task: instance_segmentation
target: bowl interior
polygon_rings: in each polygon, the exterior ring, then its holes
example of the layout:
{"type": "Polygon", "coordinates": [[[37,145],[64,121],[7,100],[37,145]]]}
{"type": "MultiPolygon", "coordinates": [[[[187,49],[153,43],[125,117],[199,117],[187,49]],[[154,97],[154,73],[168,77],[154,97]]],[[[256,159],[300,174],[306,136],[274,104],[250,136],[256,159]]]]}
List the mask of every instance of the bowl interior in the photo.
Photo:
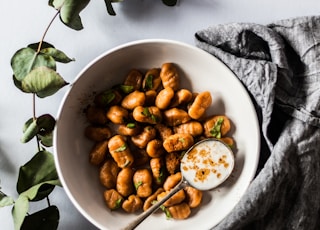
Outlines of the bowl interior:
{"type": "Polygon", "coordinates": [[[66,94],[59,109],[54,137],[54,144],[55,160],[58,172],[63,185],[69,197],[78,210],[90,221],[100,229],[118,229],[134,218],[136,215],[116,211],[110,212],[103,201],[103,187],[99,184],[98,167],[90,165],[88,155],[93,143],[87,140],[83,134],[87,124],[84,117],[83,110],[91,101],[95,92],[99,92],[123,81],[129,70],[133,68],[145,70],[155,67],[159,67],[166,62],[175,63],[179,68],[181,79],[181,86],[196,92],[209,90],[213,97],[213,104],[208,113],[213,114],[225,114],[231,119],[233,126],[232,135],[236,141],[235,162],[235,168],[233,174],[223,185],[216,189],[205,193],[204,199],[201,207],[193,211],[189,219],[181,221],[174,221],[168,220],[162,215],[156,214],[147,219],[139,228],[143,229],[152,225],[152,229],[173,229],[178,228],[193,229],[196,223],[199,229],[209,229],[222,220],[234,207],[246,190],[255,173],[259,157],[260,142],[259,129],[256,114],[250,99],[245,89],[240,82],[228,68],[213,56],[195,47],[177,42],[164,40],[144,40],[126,44],[106,52],[88,65],[78,76],[66,94]]]}

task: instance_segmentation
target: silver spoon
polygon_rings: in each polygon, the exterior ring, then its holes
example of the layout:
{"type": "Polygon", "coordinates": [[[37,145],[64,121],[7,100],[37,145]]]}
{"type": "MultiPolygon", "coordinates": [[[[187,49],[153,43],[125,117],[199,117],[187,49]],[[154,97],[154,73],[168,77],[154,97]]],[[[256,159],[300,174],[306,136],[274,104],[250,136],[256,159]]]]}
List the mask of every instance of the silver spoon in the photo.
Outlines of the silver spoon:
{"type": "Polygon", "coordinates": [[[214,138],[210,138],[199,141],[195,144],[186,152],[181,161],[181,165],[180,167],[182,175],[181,181],[164,197],[144,212],[140,214],[137,218],[128,224],[123,230],[130,230],[134,229],[150,215],[153,213],[164,203],[176,193],[185,187],[190,186],[203,191],[215,188],[225,181],[230,175],[234,167],[234,156],[232,151],[226,144],[219,140],[214,138]]]}

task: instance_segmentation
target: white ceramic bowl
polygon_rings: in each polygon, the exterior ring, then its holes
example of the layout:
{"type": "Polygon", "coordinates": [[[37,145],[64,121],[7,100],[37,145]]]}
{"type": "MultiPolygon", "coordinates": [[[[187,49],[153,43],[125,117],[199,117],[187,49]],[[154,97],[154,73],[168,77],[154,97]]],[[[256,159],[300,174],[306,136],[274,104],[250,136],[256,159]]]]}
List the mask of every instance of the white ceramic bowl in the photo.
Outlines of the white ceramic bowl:
{"type": "Polygon", "coordinates": [[[205,193],[201,207],[192,211],[192,215],[186,220],[177,221],[173,220],[167,220],[164,215],[154,214],[141,224],[137,229],[194,229],[194,225],[199,229],[209,229],[221,221],[234,207],[245,192],[255,173],[259,157],[260,141],[258,122],[253,105],[244,87],[231,71],[215,57],[193,46],[174,41],[162,40],[141,40],[120,46],[106,52],[87,65],[79,74],[67,92],[61,104],[57,118],[57,123],[54,135],[54,147],[56,167],[61,181],[68,196],[79,211],[91,222],[100,229],[121,229],[126,223],[135,218],[135,215],[116,211],[110,212],[103,201],[103,188],[99,183],[97,167],[91,165],[88,161],[88,154],[92,146],[92,142],[86,139],[83,134],[86,124],[83,110],[92,99],[94,92],[98,92],[122,82],[127,72],[133,68],[145,70],[155,67],[159,67],[166,62],[173,62],[180,68],[181,86],[197,92],[209,90],[213,97],[213,104],[208,113],[225,114],[231,119],[233,126],[232,135],[236,142],[235,161],[235,168],[230,178],[222,185],[216,189],[205,193]]]}

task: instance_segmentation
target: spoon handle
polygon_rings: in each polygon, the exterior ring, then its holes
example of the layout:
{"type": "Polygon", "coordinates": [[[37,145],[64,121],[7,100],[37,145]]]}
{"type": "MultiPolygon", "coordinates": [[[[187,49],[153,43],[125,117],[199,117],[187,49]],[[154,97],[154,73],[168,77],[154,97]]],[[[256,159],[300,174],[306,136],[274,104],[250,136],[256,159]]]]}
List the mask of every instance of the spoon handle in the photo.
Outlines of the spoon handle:
{"type": "Polygon", "coordinates": [[[165,202],[176,193],[189,184],[186,181],[182,180],[181,180],[178,185],[177,185],[164,197],[159,201],[152,205],[152,206],[142,213],[135,219],[131,222],[124,228],[121,230],[132,230],[134,229],[143,221],[150,215],[153,213],[165,202]]]}

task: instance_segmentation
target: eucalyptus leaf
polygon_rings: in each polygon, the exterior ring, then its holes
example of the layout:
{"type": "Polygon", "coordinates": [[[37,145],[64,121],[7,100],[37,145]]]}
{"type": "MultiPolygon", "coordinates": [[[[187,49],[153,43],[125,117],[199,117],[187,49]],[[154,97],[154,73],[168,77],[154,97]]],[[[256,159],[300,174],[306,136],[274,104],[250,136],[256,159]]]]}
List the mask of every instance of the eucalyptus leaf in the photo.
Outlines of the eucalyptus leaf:
{"type": "Polygon", "coordinates": [[[2,192],[0,190],[0,208],[2,207],[9,206],[14,204],[14,202],[13,198],[8,196],[2,192]]]}
{"type": "Polygon", "coordinates": [[[87,6],[90,1],[91,0],[49,0],[49,5],[60,11],[60,18],[63,23],[69,27],[76,30],[80,30],[84,28],[83,27],[81,19],[79,15],[82,10],[87,6]]]}
{"type": "MultiPolygon", "coordinates": [[[[53,48],[55,47],[51,44],[47,42],[43,41],[41,44],[40,50],[42,49],[49,48],[53,48]]],[[[38,51],[40,43],[40,42],[36,43],[33,43],[28,45],[28,47],[34,49],[32,50],[38,51]]]]}
{"type": "Polygon", "coordinates": [[[22,81],[22,85],[21,85],[23,90],[28,93],[35,93],[38,97],[42,98],[53,95],[55,93],[60,89],[66,85],[68,84],[57,72],[51,69],[44,66],[43,66],[33,69],[22,81]]]}
{"type": "Polygon", "coordinates": [[[63,52],[55,48],[49,47],[50,48],[45,48],[40,50],[41,53],[49,55],[54,58],[55,61],[63,63],[68,63],[72,61],[75,61],[75,59],[70,58],[63,52]]]}
{"type": "Polygon", "coordinates": [[[12,210],[12,214],[14,221],[14,225],[16,230],[19,230],[21,227],[28,211],[29,209],[29,201],[31,200],[35,200],[38,194],[38,191],[42,189],[40,187],[48,185],[52,186],[61,185],[59,180],[57,179],[55,180],[50,180],[33,186],[19,195],[18,199],[16,201],[12,210]]]}
{"type": "Polygon", "coordinates": [[[39,130],[36,119],[31,118],[24,124],[23,131],[23,135],[21,139],[22,144],[23,143],[27,143],[28,142],[36,136],[39,130]]]}
{"type": "Polygon", "coordinates": [[[52,131],[51,133],[43,135],[38,135],[38,136],[40,140],[42,145],[46,147],[52,147],[53,145],[53,136],[52,131]]]}
{"type": "Polygon", "coordinates": [[[27,47],[28,48],[23,48],[17,51],[14,55],[11,60],[11,66],[13,70],[16,80],[21,81],[34,69],[38,67],[45,66],[53,70],[56,70],[56,61],[50,56],[42,54],[37,53],[36,51],[31,48],[27,47]]]}
{"type": "MultiPolygon", "coordinates": [[[[58,175],[55,168],[54,159],[51,153],[47,151],[41,151],[36,153],[34,157],[24,165],[20,167],[17,185],[17,192],[20,194],[27,190],[33,186],[47,181],[54,180],[58,180],[58,175]]],[[[45,188],[39,196],[34,198],[37,200],[43,199],[45,197],[52,191],[53,186],[49,186],[49,188],[45,188]]]]}
{"type": "Polygon", "coordinates": [[[31,230],[29,229],[36,230],[41,230],[45,229],[46,230],[53,230],[57,229],[59,222],[59,217],[60,219],[58,207],[54,206],[50,206],[46,208],[30,215],[26,216],[23,223],[21,227],[21,230],[31,230]]]}
{"type": "Polygon", "coordinates": [[[175,6],[176,5],[178,0],[162,0],[163,3],[168,6],[175,6]]]}
{"type": "Polygon", "coordinates": [[[40,116],[37,118],[37,124],[39,128],[39,134],[42,135],[51,134],[54,129],[56,121],[54,117],[49,114],[45,114],[40,116]]]}

